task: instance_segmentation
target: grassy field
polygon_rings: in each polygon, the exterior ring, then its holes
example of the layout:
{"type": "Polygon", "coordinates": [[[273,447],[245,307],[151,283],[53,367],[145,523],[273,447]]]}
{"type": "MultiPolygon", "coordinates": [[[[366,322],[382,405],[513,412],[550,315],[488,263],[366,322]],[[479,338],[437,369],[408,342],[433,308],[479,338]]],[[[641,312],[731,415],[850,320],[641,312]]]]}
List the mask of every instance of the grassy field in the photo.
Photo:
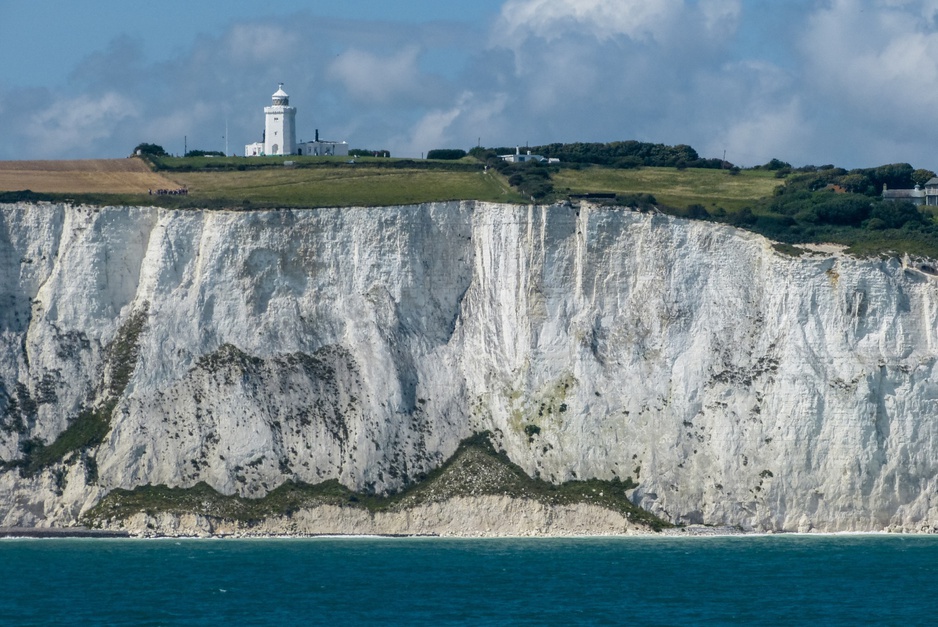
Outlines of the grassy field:
{"type": "Polygon", "coordinates": [[[683,209],[693,204],[703,205],[708,211],[720,207],[732,213],[762,197],[771,196],[775,188],[785,182],[774,177],[774,173],[767,171],[743,171],[736,175],[730,175],[728,171],[708,169],[684,169],[649,167],[631,170],[592,167],[579,170],[561,170],[553,176],[555,190],[562,193],[613,192],[620,194],[650,193],[662,204],[683,209]]]}
{"type": "Polygon", "coordinates": [[[471,156],[456,160],[415,159],[378,157],[320,156],[260,156],[247,158],[241,157],[160,157],[148,156],[158,171],[231,170],[254,170],[272,168],[282,168],[285,162],[290,162],[297,168],[341,167],[349,165],[387,167],[404,167],[413,166],[420,169],[434,168],[445,169],[482,170],[482,164],[471,156]]]}
{"type": "Polygon", "coordinates": [[[345,158],[295,158],[296,168],[283,167],[284,158],[248,158],[165,158],[166,170],[155,172],[141,159],[58,161],[0,161],[0,192],[28,190],[39,193],[83,196],[78,200],[99,204],[157,204],[169,206],[243,207],[247,205],[265,207],[378,206],[469,199],[497,202],[522,202],[522,197],[510,187],[504,177],[493,171],[483,172],[479,164],[393,161],[387,159],[357,158],[353,164],[345,158]],[[188,188],[189,196],[148,196],[148,190],[183,188],[188,188]]]}
{"type": "Polygon", "coordinates": [[[247,200],[254,204],[318,207],[370,206],[412,204],[437,201],[472,199],[496,202],[519,202],[520,196],[510,188],[503,176],[494,173],[398,168],[392,169],[362,165],[345,167],[311,168],[296,169],[278,168],[250,171],[201,172],[174,172],[169,175],[190,190],[190,199],[226,199],[237,205],[247,200]]]}
{"type": "MultiPolygon", "coordinates": [[[[525,198],[509,186],[505,177],[492,170],[484,173],[477,162],[441,162],[362,158],[343,158],[292,157],[296,167],[283,167],[284,157],[250,158],[200,158],[158,158],[161,171],[155,172],[141,159],[0,162],[0,191],[31,190],[38,193],[99,195],[86,201],[120,204],[145,202],[173,206],[195,206],[201,202],[210,207],[237,206],[303,207],[392,205],[470,199],[494,202],[526,202],[525,198]],[[147,197],[147,189],[188,187],[189,197],[147,197]]],[[[731,213],[768,195],[782,182],[769,172],[744,171],[734,176],[719,170],[656,168],[625,170],[591,167],[579,170],[562,169],[552,175],[555,190],[560,197],[571,193],[612,192],[622,194],[651,193],[659,203],[681,209],[699,203],[711,211],[719,206],[731,213]]]]}
{"type": "Polygon", "coordinates": [[[166,177],[154,172],[140,159],[112,159],[108,160],[39,161],[0,161],[0,191],[12,191],[29,190],[41,193],[90,194],[147,194],[148,189],[174,188],[179,186],[166,177]]]}

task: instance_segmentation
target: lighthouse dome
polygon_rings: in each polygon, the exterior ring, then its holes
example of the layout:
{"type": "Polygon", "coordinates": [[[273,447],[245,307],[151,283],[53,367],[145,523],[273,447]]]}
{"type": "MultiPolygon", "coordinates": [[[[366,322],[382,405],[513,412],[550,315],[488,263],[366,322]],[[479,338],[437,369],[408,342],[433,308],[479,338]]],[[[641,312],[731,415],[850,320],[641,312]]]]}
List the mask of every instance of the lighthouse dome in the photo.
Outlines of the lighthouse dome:
{"type": "Polygon", "coordinates": [[[284,84],[280,83],[279,88],[273,95],[272,98],[273,105],[278,106],[285,106],[289,104],[289,96],[282,88],[284,84]]]}

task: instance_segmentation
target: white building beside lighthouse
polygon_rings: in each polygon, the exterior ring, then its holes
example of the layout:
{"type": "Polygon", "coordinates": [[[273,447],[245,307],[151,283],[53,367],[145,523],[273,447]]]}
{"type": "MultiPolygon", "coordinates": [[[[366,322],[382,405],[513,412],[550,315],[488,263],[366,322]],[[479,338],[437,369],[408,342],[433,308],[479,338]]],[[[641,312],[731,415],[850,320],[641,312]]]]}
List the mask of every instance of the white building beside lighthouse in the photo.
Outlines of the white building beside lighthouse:
{"type": "Polygon", "coordinates": [[[280,83],[278,90],[272,95],[272,105],[264,108],[265,116],[265,129],[263,141],[245,145],[245,156],[278,155],[348,155],[348,146],[346,142],[336,142],[321,140],[317,129],[315,141],[297,144],[295,126],[296,108],[289,105],[289,96],[283,89],[283,83],[280,83]]]}

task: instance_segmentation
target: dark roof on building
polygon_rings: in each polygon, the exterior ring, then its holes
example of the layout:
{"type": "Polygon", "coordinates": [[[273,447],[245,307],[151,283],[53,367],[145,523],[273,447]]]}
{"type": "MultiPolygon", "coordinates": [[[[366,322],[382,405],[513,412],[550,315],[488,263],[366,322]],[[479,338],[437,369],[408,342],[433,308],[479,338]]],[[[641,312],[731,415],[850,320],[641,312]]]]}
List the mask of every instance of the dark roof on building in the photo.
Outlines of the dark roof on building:
{"type": "Polygon", "coordinates": [[[924,192],[919,189],[884,189],[882,193],[883,198],[901,199],[910,198],[917,198],[924,197],[924,192]]]}

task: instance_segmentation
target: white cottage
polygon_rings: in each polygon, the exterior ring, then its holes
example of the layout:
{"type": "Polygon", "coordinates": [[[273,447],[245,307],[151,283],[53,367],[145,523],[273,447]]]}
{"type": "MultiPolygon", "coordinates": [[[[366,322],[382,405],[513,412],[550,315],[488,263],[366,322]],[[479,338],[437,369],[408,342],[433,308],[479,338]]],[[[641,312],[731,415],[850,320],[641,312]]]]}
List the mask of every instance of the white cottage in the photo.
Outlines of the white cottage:
{"type": "Polygon", "coordinates": [[[320,140],[318,128],[315,132],[315,141],[303,142],[297,145],[297,155],[328,156],[347,156],[349,148],[347,143],[343,141],[339,142],[327,140],[320,140]]]}
{"type": "Polygon", "coordinates": [[[526,155],[521,153],[520,147],[516,147],[515,154],[499,155],[499,158],[510,163],[524,163],[529,162],[552,163],[559,163],[560,160],[556,158],[547,158],[541,155],[535,155],[529,150],[526,151],[526,155]]]}

